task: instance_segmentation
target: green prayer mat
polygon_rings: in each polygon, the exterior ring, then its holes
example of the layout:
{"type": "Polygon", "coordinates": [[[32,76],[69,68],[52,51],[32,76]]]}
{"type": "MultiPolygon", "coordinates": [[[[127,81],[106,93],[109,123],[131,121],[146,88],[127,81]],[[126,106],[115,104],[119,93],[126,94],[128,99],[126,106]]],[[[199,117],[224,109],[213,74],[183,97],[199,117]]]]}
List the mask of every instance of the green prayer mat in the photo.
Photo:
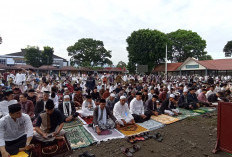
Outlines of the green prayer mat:
{"type": "Polygon", "coordinates": [[[200,114],[204,114],[208,112],[200,109],[196,109],[198,110],[194,110],[192,111],[200,114]]]}
{"type": "Polygon", "coordinates": [[[191,110],[184,109],[182,108],[178,108],[181,114],[182,112],[182,114],[177,116],[176,118],[178,118],[180,120],[187,119],[185,118],[201,115],[199,113],[191,111],[191,110]]]}
{"type": "Polygon", "coordinates": [[[214,107],[202,107],[198,109],[203,110],[207,112],[212,112],[216,110],[216,108],[214,107]]]}
{"type": "Polygon", "coordinates": [[[69,142],[72,149],[75,149],[85,147],[90,145],[95,142],[93,138],[90,133],[89,133],[85,130],[83,126],[79,125],[79,126],[63,129],[66,131],[66,135],[67,139],[69,142]]]}
{"type": "Polygon", "coordinates": [[[79,125],[83,125],[83,122],[78,118],[76,118],[76,119],[70,122],[65,122],[64,124],[64,128],[63,126],[64,129],[77,126],[79,125]]]}

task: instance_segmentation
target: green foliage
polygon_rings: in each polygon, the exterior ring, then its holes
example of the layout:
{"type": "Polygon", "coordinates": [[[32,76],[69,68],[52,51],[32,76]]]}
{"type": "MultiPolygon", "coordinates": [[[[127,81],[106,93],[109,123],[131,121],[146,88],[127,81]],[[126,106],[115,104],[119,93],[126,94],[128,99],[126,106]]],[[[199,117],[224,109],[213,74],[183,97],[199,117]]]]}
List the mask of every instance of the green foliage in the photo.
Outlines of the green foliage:
{"type": "Polygon", "coordinates": [[[213,60],[212,56],[210,55],[204,55],[202,56],[201,56],[197,59],[200,60],[213,60]]]}
{"type": "Polygon", "coordinates": [[[127,66],[125,62],[121,61],[119,61],[116,67],[120,68],[124,68],[125,67],[126,69],[126,65],[127,66]]]}
{"type": "Polygon", "coordinates": [[[27,46],[26,50],[25,48],[25,52],[26,52],[24,56],[26,63],[35,67],[40,67],[42,65],[41,62],[41,50],[40,52],[39,47],[33,46],[27,46]]]}
{"type": "MultiPolygon", "coordinates": [[[[140,29],[142,30],[134,31],[127,39],[128,46],[127,48],[129,61],[128,63],[128,67],[127,67],[130,73],[134,73],[136,68],[136,66],[135,68],[136,63],[140,65],[148,65],[148,70],[151,71],[154,66],[160,64],[158,63],[164,62],[165,55],[166,49],[166,45],[168,41],[167,35],[157,30],[144,29],[140,29]]],[[[169,58],[171,57],[169,54],[169,58]]]]}
{"type": "Polygon", "coordinates": [[[91,38],[83,38],[77,41],[73,46],[69,46],[67,49],[69,57],[70,56],[72,56],[70,60],[72,65],[76,64],[80,66],[90,66],[92,67],[97,66],[102,66],[106,64],[112,65],[112,61],[108,58],[111,58],[111,51],[105,49],[104,46],[103,42],[99,40],[95,40],[91,38]]]}
{"type": "Polygon", "coordinates": [[[223,52],[228,53],[232,53],[232,41],[228,41],[226,45],[224,47],[223,52]]]}
{"type": "Polygon", "coordinates": [[[52,65],[53,63],[53,57],[54,49],[48,46],[45,46],[44,49],[41,54],[42,64],[43,65],[52,65]]]}
{"type": "Polygon", "coordinates": [[[172,32],[168,34],[167,35],[170,41],[171,49],[169,49],[169,50],[173,57],[175,57],[178,62],[183,62],[189,57],[193,57],[197,59],[202,56],[204,56],[208,53],[207,52],[203,50],[206,48],[206,41],[204,40],[195,32],[184,30],[179,29],[178,31],[172,32]]]}
{"type": "Polygon", "coordinates": [[[25,54],[24,56],[26,63],[35,67],[39,67],[43,65],[52,65],[53,61],[53,55],[54,51],[53,48],[47,46],[43,48],[45,49],[43,51],[39,50],[39,47],[35,46],[27,46],[27,48],[25,50],[25,54]]]}

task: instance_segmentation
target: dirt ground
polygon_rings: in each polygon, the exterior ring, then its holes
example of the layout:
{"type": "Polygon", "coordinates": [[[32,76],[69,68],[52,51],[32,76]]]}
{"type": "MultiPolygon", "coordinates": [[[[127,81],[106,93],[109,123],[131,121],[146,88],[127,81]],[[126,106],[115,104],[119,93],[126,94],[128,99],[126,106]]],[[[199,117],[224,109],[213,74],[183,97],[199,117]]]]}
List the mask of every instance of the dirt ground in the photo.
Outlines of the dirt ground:
{"type": "MultiPolygon", "coordinates": [[[[164,139],[163,142],[158,142],[153,139],[151,139],[144,141],[142,141],[135,143],[141,146],[141,150],[137,152],[132,156],[137,157],[229,157],[229,155],[224,152],[220,152],[216,154],[211,153],[214,147],[216,142],[217,126],[217,117],[216,113],[210,113],[211,117],[198,116],[196,117],[191,117],[187,119],[168,125],[163,128],[150,132],[150,134],[157,132],[161,133],[164,139]]],[[[79,149],[74,151],[71,157],[76,157],[80,154],[86,151],[93,153],[97,157],[122,157],[126,156],[120,152],[120,147],[129,147],[133,145],[129,143],[124,139],[115,139],[117,140],[112,140],[95,145],[84,148],[79,149]]]]}

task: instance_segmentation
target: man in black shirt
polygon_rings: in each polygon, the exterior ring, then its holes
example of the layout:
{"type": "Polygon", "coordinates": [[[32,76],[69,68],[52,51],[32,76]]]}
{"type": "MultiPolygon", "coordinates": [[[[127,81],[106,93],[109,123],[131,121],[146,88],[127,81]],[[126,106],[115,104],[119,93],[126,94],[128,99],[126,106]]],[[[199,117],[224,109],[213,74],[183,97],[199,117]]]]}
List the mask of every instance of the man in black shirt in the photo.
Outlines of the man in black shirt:
{"type": "Polygon", "coordinates": [[[39,116],[38,116],[35,128],[36,133],[34,135],[36,140],[38,140],[44,142],[54,141],[56,139],[60,139],[65,133],[62,129],[64,124],[64,120],[63,116],[59,110],[55,109],[54,108],[54,103],[52,100],[48,100],[46,103],[45,107],[45,111],[39,114],[39,116]]]}

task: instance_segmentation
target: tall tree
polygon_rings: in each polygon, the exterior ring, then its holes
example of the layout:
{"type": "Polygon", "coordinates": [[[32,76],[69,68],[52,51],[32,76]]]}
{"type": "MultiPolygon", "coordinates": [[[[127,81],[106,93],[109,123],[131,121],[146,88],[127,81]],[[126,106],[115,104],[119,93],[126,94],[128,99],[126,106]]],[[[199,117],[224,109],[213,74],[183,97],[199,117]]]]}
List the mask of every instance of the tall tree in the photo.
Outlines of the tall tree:
{"type": "Polygon", "coordinates": [[[70,60],[72,65],[76,64],[80,66],[92,66],[90,67],[98,66],[102,66],[106,64],[111,65],[112,65],[112,61],[109,59],[113,56],[111,56],[111,51],[104,48],[104,46],[103,42],[99,40],[95,40],[91,38],[83,38],[77,41],[74,45],[67,47],[68,55],[72,57],[71,58],[70,60]]]}
{"type": "Polygon", "coordinates": [[[0,44],[2,44],[2,37],[0,35],[0,44]]]}
{"type": "Polygon", "coordinates": [[[229,40],[225,46],[224,45],[223,52],[226,53],[227,53],[231,55],[232,53],[232,39],[230,42],[229,40]]]}
{"type": "Polygon", "coordinates": [[[126,65],[127,66],[125,62],[121,61],[119,61],[116,67],[123,68],[125,67],[126,69],[126,65]]]}
{"type": "Polygon", "coordinates": [[[41,60],[41,50],[40,52],[39,47],[33,46],[27,46],[27,48],[25,50],[25,54],[24,56],[26,63],[35,67],[40,67],[42,65],[41,60]]]}
{"type": "Polygon", "coordinates": [[[197,59],[202,56],[204,56],[208,53],[207,52],[203,50],[206,48],[206,41],[201,38],[196,32],[189,31],[187,30],[183,30],[179,29],[179,30],[167,34],[170,41],[171,47],[171,49],[169,50],[174,58],[179,62],[183,62],[189,57],[193,57],[197,59]]]}
{"type": "Polygon", "coordinates": [[[157,30],[144,29],[140,29],[142,30],[134,31],[126,40],[128,45],[127,48],[129,61],[128,63],[128,67],[127,67],[130,73],[134,73],[136,68],[135,66],[136,64],[143,65],[148,65],[148,70],[151,71],[154,66],[162,62],[164,62],[165,54],[165,49],[167,42],[168,44],[168,39],[165,33],[161,32],[157,30]]]}
{"type": "Polygon", "coordinates": [[[43,65],[52,65],[53,63],[53,57],[54,49],[48,46],[45,46],[41,54],[42,64],[43,65]]]}
{"type": "Polygon", "coordinates": [[[204,55],[202,56],[201,56],[197,59],[202,60],[213,60],[212,56],[210,55],[204,55]]]}

